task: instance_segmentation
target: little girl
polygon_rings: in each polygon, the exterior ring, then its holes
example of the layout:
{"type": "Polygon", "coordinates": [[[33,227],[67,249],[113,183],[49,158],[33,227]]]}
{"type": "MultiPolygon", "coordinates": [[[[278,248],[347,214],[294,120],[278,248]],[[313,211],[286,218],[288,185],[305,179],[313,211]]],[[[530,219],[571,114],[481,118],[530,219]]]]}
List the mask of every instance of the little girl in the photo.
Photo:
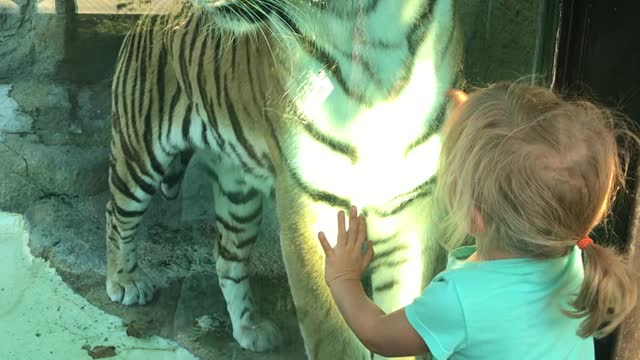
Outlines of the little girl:
{"type": "Polygon", "coordinates": [[[435,359],[594,359],[593,337],[601,337],[613,331],[637,303],[637,280],[614,250],[594,243],[589,234],[605,217],[617,190],[622,184],[626,167],[617,148],[618,135],[631,133],[614,129],[612,114],[587,102],[563,100],[547,89],[516,84],[502,83],[468,95],[456,90],[450,93],[456,104],[443,129],[444,139],[434,204],[445,214],[443,244],[451,252],[447,269],[435,277],[420,297],[404,308],[389,314],[384,313],[365,295],[360,279],[373,254],[370,243],[366,254],[360,253],[366,237],[366,222],[352,207],[347,230],[343,211],[338,214],[338,237],[336,247],[331,247],[322,231],[318,236],[326,257],[326,280],[336,304],[349,326],[368,349],[383,356],[404,356],[431,353],[435,359]],[[475,246],[462,246],[469,235],[475,239],[475,246]]]}

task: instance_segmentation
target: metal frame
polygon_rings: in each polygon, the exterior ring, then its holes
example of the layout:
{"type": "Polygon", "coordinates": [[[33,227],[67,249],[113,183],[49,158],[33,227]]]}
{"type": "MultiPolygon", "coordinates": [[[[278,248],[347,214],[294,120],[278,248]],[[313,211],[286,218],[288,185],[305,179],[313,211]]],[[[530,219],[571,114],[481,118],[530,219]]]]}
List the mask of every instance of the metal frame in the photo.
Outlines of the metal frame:
{"type": "MultiPolygon", "coordinates": [[[[610,6],[615,6],[614,2],[603,0],[560,0],[560,16],[554,61],[552,88],[563,92],[580,93],[584,85],[584,56],[585,50],[592,40],[589,38],[593,3],[601,1],[610,6]]],[[[615,333],[604,339],[597,341],[596,346],[598,360],[612,359],[621,360],[635,360],[640,359],[640,349],[637,345],[640,331],[640,307],[638,307],[625,323],[615,333]]],[[[640,268],[640,181],[636,181],[634,196],[635,201],[630,208],[634,214],[630,216],[630,225],[626,240],[628,251],[629,260],[633,268],[640,268]]],[[[635,173],[640,175],[640,169],[635,173]]]]}

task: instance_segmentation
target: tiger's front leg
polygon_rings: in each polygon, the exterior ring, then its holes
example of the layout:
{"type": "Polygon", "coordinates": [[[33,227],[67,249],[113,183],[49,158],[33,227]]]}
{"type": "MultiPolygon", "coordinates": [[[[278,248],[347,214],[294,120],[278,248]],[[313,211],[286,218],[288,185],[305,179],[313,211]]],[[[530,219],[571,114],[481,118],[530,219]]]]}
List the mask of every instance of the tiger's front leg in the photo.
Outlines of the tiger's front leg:
{"type": "Polygon", "coordinates": [[[315,202],[306,195],[297,190],[295,185],[286,182],[279,178],[276,196],[284,262],[308,359],[313,360],[371,360],[371,354],[360,342],[341,316],[326,285],[324,277],[324,254],[317,238],[318,231],[325,231],[329,240],[335,242],[336,218],[338,209],[321,202],[315,202]]]}
{"type": "MultiPolygon", "coordinates": [[[[386,216],[370,210],[367,215],[368,236],[373,245],[375,254],[369,266],[371,277],[372,293],[374,302],[387,314],[408,305],[416,298],[420,296],[424,288],[438,272],[444,268],[446,260],[446,254],[435,237],[436,233],[433,222],[429,222],[429,208],[427,200],[418,198],[401,211],[391,216],[386,216]]],[[[387,359],[376,354],[372,359],[387,359]]],[[[414,357],[407,357],[403,359],[414,359],[414,357]]]]}
{"type": "MultiPolygon", "coordinates": [[[[314,201],[308,194],[292,191],[296,186],[280,183],[277,197],[283,255],[300,326],[308,355],[310,360],[339,359],[384,359],[378,355],[370,353],[360,342],[350,329],[337,309],[324,279],[324,255],[317,239],[317,233],[324,230],[332,246],[335,246],[338,209],[321,201],[314,201]]],[[[423,199],[417,199],[403,210],[391,216],[384,216],[369,210],[367,217],[369,238],[373,243],[375,254],[369,267],[374,301],[387,314],[411,303],[422,291],[433,276],[445,266],[446,254],[433,236],[428,220],[428,202],[423,199]]]]}
{"type": "Polygon", "coordinates": [[[214,202],[216,214],[216,223],[220,236],[214,247],[216,262],[216,270],[220,287],[226,302],[233,329],[233,336],[243,348],[258,352],[269,351],[279,346],[283,340],[281,332],[274,322],[259,312],[251,284],[250,271],[250,257],[260,229],[263,207],[263,193],[245,182],[242,170],[225,162],[220,162],[208,170],[215,180],[214,185],[214,202]]]}

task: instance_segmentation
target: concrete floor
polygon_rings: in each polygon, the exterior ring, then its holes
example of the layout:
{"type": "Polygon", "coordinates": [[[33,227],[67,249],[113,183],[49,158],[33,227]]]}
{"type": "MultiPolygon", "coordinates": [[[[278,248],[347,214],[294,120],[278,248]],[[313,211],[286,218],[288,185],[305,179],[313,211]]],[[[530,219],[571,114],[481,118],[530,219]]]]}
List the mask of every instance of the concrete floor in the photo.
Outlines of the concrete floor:
{"type": "Polygon", "coordinates": [[[99,309],[74,292],[46,262],[31,256],[28,246],[29,234],[25,231],[22,217],[14,214],[0,213],[0,294],[0,352],[2,359],[11,360],[36,359],[88,359],[90,350],[97,346],[115,346],[115,355],[113,359],[169,359],[189,360],[198,358],[174,342],[155,336],[141,339],[127,335],[122,320],[99,309]]]}
{"type": "MultiPolygon", "coordinates": [[[[304,359],[305,355],[286,281],[260,277],[253,283],[266,313],[270,313],[284,332],[286,343],[274,352],[258,354],[240,348],[231,335],[231,328],[224,301],[217,284],[213,266],[169,279],[158,291],[153,301],[145,306],[125,307],[110,301],[104,292],[104,276],[98,267],[80,267],[63,265],[53,247],[39,254],[48,261],[32,256],[39,233],[44,227],[59,242],[75,242],[72,233],[82,232],[76,226],[74,231],[57,229],[41,220],[36,227],[21,215],[0,212],[0,322],[0,360],[59,360],[91,359],[88,352],[98,346],[113,346],[115,351],[114,359],[210,359],[259,360],[304,359]],[[59,264],[54,270],[52,262],[59,264]]],[[[68,256],[86,264],[92,262],[72,251],[68,256]]],[[[65,214],[49,209],[46,213],[54,219],[65,214]]],[[[95,256],[102,251],[85,246],[85,251],[95,256]]],[[[55,222],[60,225],[65,222],[58,218],[55,222]]]]}

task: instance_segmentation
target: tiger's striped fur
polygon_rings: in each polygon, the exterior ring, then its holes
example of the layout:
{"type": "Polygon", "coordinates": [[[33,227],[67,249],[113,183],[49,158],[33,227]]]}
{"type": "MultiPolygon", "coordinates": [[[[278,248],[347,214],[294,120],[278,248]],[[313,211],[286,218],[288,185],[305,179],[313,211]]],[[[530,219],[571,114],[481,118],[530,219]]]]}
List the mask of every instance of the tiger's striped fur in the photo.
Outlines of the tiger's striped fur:
{"type": "Polygon", "coordinates": [[[219,281],[232,321],[234,338],[245,348],[259,352],[276,347],[283,339],[273,323],[257,313],[250,285],[248,260],[259,230],[264,194],[275,193],[283,253],[288,278],[309,359],[368,359],[372,356],[357,340],[339,314],[323,281],[323,255],[315,234],[322,229],[333,239],[336,211],[355,203],[367,213],[369,236],[377,253],[370,267],[373,300],[388,313],[412,301],[442,265],[443,253],[431,235],[426,220],[436,157],[439,151],[437,132],[445,104],[444,91],[455,84],[460,60],[460,33],[455,22],[454,0],[245,0],[225,1],[193,0],[180,6],[169,16],[144,16],[127,36],[120,51],[113,84],[113,122],[109,182],[112,197],[107,205],[107,292],[112,300],[126,304],[144,304],[152,298],[153,285],[137,262],[135,232],[152,196],[159,190],[168,198],[175,198],[185,168],[194,151],[207,151],[214,185],[216,221],[221,237],[214,246],[219,281]]]}

